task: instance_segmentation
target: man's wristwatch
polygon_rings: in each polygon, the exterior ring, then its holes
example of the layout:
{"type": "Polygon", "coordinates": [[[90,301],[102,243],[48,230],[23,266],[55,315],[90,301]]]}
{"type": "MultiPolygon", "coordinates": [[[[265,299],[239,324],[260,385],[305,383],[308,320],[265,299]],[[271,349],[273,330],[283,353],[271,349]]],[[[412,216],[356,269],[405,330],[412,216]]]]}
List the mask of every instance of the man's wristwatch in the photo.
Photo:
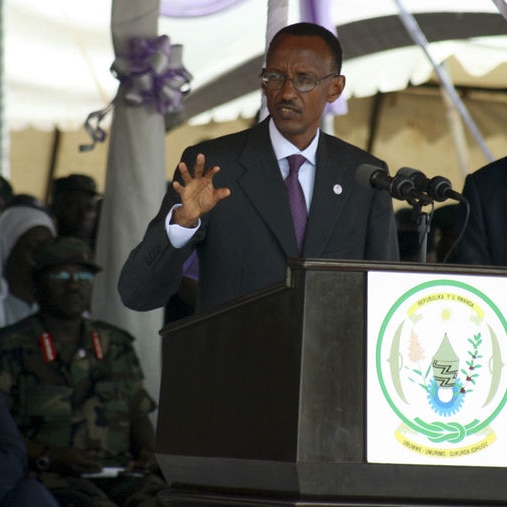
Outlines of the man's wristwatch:
{"type": "Polygon", "coordinates": [[[36,466],[38,470],[43,471],[47,471],[49,468],[51,463],[50,458],[48,454],[48,448],[46,448],[37,459],[36,462],[36,466]]]}

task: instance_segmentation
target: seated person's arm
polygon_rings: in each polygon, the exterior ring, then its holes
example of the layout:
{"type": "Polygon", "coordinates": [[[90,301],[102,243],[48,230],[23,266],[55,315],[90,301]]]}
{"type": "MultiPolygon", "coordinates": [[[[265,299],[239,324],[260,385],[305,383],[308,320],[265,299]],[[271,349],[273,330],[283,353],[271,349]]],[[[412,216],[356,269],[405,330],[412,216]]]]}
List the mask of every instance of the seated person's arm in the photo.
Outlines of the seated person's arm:
{"type": "Polygon", "coordinates": [[[137,417],[131,421],[131,450],[133,457],[134,455],[135,462],[131,464],[131,468],[135,468],[149,470],[156,470],[158,466],[154,453],[155,435],[154,429],[150,419],[147,415],[137,417]]]}
{"type": "Polygon", "coordinates": [[[66,475],[73,475],[78,476],[85,473],[99,473],[102,469],[102,465],[96,458],[96,453],[92,450],[80,450],[69,447],[47,446],[39,441],[31,440],[26,440],[30,464],[30,468],[41,471],[46,471],[57,472],[66,475]]]}

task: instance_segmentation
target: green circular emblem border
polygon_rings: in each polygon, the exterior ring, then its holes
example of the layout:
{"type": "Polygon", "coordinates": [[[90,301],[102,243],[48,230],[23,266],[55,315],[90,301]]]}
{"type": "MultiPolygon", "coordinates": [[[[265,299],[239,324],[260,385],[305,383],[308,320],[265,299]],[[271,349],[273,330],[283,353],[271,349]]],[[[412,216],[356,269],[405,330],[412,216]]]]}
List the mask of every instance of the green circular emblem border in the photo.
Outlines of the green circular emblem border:
{"type": "MultiPolygon", "coordinates": [[[[460,281],[441,279],[422,283],[405,292],[393,305],[382,322],[378,337],[376,349],[376,360],[377,376],[379,380],[382,391],[388,403],[392,409],[405,424],[420,433],[426,433],[425,429],[434,427],[434,423],[427,423],[419,419],[418,423],[408,419],[404,415],[395,404],[389,395],[383,379],[381,365],[381,347],[384,337],[386,329],[392,317],[401,305],[404,302],[411,296],[424,289],[440,286],[452,286],[461,288],[474,294],[485,302],[493,311],[500,321],[507,336],[507,321],[493,301],[483,293],[474,287],[460,281]]],[[[507,401],[507,389],[502,400],[490,416],[481,423],[474,421],[465,425],[465,433],[469,435],[480,431],[489,425],[498,415],[507,401]]],[[[457,423],[450,423],[454,427],[457,423]]]]}

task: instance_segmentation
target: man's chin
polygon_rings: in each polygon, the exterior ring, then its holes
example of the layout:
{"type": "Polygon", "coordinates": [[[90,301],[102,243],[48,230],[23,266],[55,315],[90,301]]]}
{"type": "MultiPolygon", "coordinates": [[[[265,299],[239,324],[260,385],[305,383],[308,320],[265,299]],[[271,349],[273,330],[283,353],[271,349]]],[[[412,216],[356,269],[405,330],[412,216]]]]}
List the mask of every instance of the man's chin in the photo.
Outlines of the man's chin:
{"type": "Polygon", "coordinates": [[[66,320],[70,321],[77,320],[83,317],[83,316],[89,309],[88,307],[81,304],[77,305],[71,305],[67,304],[65,309],[58,309],[54,308],[51,313],[56,317],[62,320],[66,320]]]}
{"type": "Polygon", "coordinates": [[[284,135],[297,135],[301,130],[299,123],[294,117],[280,116],[273,117],[275,125],[280,133],[284,135]]]}
{"type": "Polygon", "coordinates": [[[304,130],[301,127],[299,123],[292,120],[284,120],[280,121],[275,121],[275,125],[278,131],[287,139],[292,142],[291,140],[304,134],[304,130]]]}

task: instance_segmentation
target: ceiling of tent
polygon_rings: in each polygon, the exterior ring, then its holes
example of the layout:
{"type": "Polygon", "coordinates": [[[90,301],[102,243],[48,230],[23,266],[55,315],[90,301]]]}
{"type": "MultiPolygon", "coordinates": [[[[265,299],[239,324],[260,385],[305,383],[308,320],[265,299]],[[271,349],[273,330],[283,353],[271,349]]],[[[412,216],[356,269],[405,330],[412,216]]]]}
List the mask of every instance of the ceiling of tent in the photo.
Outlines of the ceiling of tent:
{"type": "MultiPolygon", "coordinates": [[[[17,129],[31,125],[41,128],[78,128],[90,112],[105,107],[115,95],[118,83],[108,70],[114,58],[110,32],[111,0],[89,0],[79,3],[66,0],[5,0],[4,5],[4,81],[7,129],[17,129]]],[[[226,11],[199,18],[160,18],[159,33],[168,35],[173,43],[183,44],[183,64],[193,76],[191,92],[185,100],[185,118],[198,122],[228,120],[239,116],[252,117],[259,107],[258,74],[262,65],[267,15],[267,0],[246,0],[226,11]]],[[[361,97],[405,88],[409,83],[420,84],[432,79],[432,68],[422,50],[414,45],[397,15],[397,8],[394,0],[333,0],[331,18],[343,43],[345,57],[343,71],[347,78],[345,95],[361,97]]],[[[505,90],[507,81],[507,23],[491,0],[405,0],[402,5],[414,15],[431,44],[432,55],[440,62],[445,62],[455,84],[505,90]]],[[[298,1],[290,0],[289,22],[298,21],[298,1]]]]}

